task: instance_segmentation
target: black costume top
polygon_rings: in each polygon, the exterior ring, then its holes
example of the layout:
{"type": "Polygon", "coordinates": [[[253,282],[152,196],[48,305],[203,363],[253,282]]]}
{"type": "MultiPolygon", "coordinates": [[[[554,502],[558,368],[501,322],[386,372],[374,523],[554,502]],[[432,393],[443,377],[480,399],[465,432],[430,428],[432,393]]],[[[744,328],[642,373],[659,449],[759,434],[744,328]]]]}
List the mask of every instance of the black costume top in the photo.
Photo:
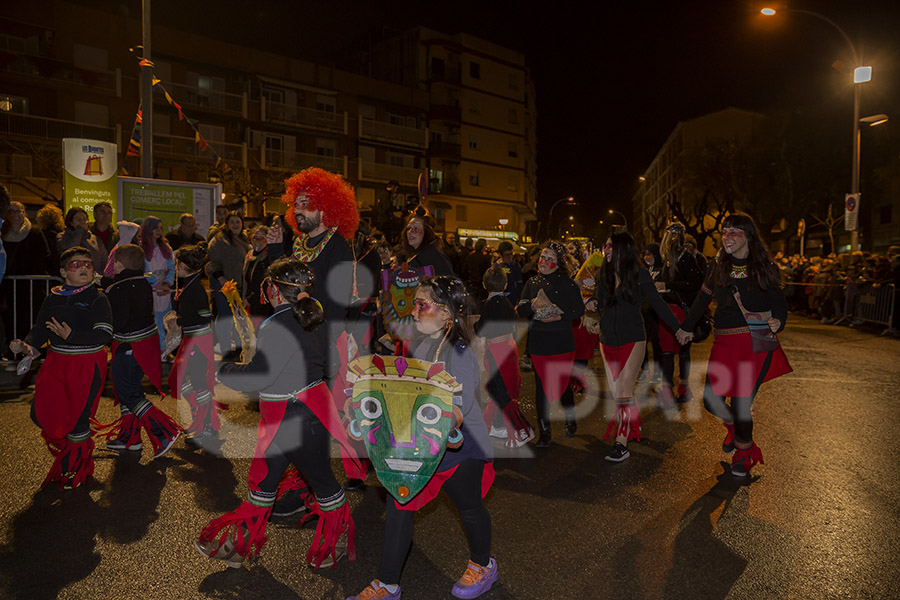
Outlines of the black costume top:
{"type": "Polygon", "coordinates": [[[262,252],[258,252],[253,248],[245,260],[243,270],[244,284],[243,288],[244,299],[249,305],[248,313],[252,316],[259,317],[267,317],[273,314],[271,305],[265,301],[261,301],[261,285],[271,261],[268,252],[268,248],[264,248],[262,252]]]}
{"type": "Polygon", "coordinates": [[[463,415],[463,421],[460,430],[463,435],[463,444],[457,449],[447,449],[437,468],[438,472],[445,471],[458,465],[468,459],[493,460],[493,450],[483,418],[481,409],[476,399],[476,391],[480,384],[480,372],[473,350],[461,339],[454,344],[445,343],[436,361],[435,354],[440,344],[440,338],[423,337],[415,342],[411,352],[413,358],[434,362],[444,362],[446,370],[462,385],[462,403],[459,407],[463,415]]]}
{"type": "Polygon", "coordinates": [[[705,282],[686,316],[682,326],[687,331],[691,331],[711,301],[715,297],[717,305],[714,317],[714,328],[719,329],[746,327],[747,323],[733,295],[732,288],[736,287],[740,293],[741,302],[748,311],[771,311],[773,317],[781,322],[780,331],[784,328],[788,314],[783,291],[777,287],[765,291],[750,282],[754,280],[748,277],[740,277],[740,268],[747,265],[747,259],[739,259],[732,256],[733,270],[724,287],[716,287],[713,276],[717,262],[712,260],[705,282]]]}
{"type": "Polygon", "coordinates": [[[572,322],[584,314],[584,306],[580,290],[573,280],[562,270],[558,269],[549,275],[537,275],[528,280],[523,290],[521,298],[516,308],[518,315],[530,319],[530,327],[527,343],[527,353],[541,356],[550,356],[575,351],[575,342],[572,330],[572,322]],[[544,322],[533,319],[534,313],[530,304],[537,295],[542,288],[550,301],[561,309],[560,321],[544,322]]]}
{"type": "Polygon", "coordinates": [[[201,272],[187,277],[178,279],[178,286],[179,290],[176,294],[173,304],[177,314],[177,323],[182,329],[183,336],[198,337],[212,332],[210,325],[212,318],[208,294],[202,284],[201,272]]]}
{"type": "Polygon", "coordinates": [[[463,272],[466,282],[475,287],[481,287],[484,274],[491,265],[491,256],[485,251],[474,251],[465,258],[462,265],[463,272]]]}
{"type": "Polygon", "coordinates": [[[174,231],[166,233],[165,237],[171,248],[174,251],[183,246],[194,245],[207,240],[195,232],[189,237],[185,237],[179,228],[174,231]]]}
{"type": "Polygon", "coordinates": [[[243,392],[254,391],[274,396],[286,396],[302,390],[324,380],[328,347],[326,327],[322,324],[309,331],[303,328],[295,318],[291,304],[277,306],[274,314],[261,324],[258,335],[258,350],[249,364],[242,364],[223,358],[217,375],[220,381],[230,388],[243,392]]]}
{"type": "Polygon", "coordinates": [[[125,269],[113,278],[105,277],[101,279],[112,310],[113,339],[129,349],[130,342],[144,339],[158,332],[154,318],[153,291],[142,270],[125,269]]]}
{"type": "Polygon", "coordinates": [[[661,272],[661,279],[666,282],[668,292],[663,293],[663,299],[668,303],[688,308],[693,302],[703,282],[704,276],[694,256],[687,251],[683,251],[675,263],[674,274],[671,274],[669,269],[664,266],[661,272]]]}
{"type": "Polygon", "coordinates": [[[516,322],[516,313],[508,298],[502,294],[498,294],[487,299],[482,306],[480,319],[474,324],[474,330],[477,335],[490,339],[510,334],[514,334],[516,322]]]}
{"type": "Polygon", "coordinates": [[[507,283],[506,294],[513,306],[517,304],[521,295],[523,286],[523,276],[521,266],[514,260],[509,263],[502,262],[496,263],[504,272],[507,277],[507,283]]]}
{"type": "Polygon", "coordinates": [[[674,332],[679,328],[679,323],[668,306],[657,291],[653,279],[648,271],[642,268],[638,272],[639,295],[629,303],[620,289],[614,293],[614,303],[607,305],[608,289],[597,273],[594,297],[598,302],[598,312],[600,313],[601,343],[607,346],[615,347],[634,342],[645,340],[646,334],[641,309],[643,299],[647,301],[653,309],[674,332]]]}
{"type": "Polygon", "coordinates": [[[419,268],[429,265],[433,267],[433,276],[448,275],[453,276],[454,272],[452,264],[447,256],[442,253],[438,247],[440,241],[434,240],[429,244],[421,249],[412,257],[408,261],[408,265],[413,268],[419,268]]]}
{"type": "Polygon", "coordinates": [[[66,285],[54,288],[44,301],[36,318],[34,326],[24,340],[29,345],[39,349],[49,341],[51,349],[62,354],[85,354],[98,351],[111,341],[113,330],[111,308],[106,296],[93,283],[83,288],[66,285]],[[60,324],[65,323],[73,330],[65,340],[49,330],[45,324],[54,317],[60,324]],[[82,289],[76,293],[70,293],[78,289],[82,289]]]}

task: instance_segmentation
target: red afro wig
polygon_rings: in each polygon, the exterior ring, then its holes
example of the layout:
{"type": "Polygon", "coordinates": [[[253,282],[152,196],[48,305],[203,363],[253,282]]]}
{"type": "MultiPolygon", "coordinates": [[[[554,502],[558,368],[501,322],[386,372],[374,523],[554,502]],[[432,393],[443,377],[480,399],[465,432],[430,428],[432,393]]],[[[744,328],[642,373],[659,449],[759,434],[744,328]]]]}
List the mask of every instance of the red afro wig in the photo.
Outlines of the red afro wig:
{"type": "Polygon", "coordinates": [[[322,211],[322,222],[328,228],[336,227],[338,234],[348,240],[352,239],[358,227],[360,220],[354,190],[341,176],[315,167],[310,167],[295,174],[285,181],[286,189],[281,199],[288,208],[284,217],[296,234],[300,233],[297,227],[295,214],[293,210],[297,196],[302,192],[309,198],[308,209],[322,211]]]}

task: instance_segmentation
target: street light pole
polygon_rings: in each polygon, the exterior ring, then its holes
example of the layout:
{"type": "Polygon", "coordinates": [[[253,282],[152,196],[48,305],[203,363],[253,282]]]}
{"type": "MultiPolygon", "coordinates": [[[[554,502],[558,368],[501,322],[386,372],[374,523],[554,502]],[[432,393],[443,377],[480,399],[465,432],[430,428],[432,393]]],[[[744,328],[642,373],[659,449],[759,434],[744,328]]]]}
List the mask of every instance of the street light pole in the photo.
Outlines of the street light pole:
{"type": "Polygon", "coordinates": [[[574,198],[571,196],[557,200],[551,207],[549,212],[546,230],[548,235],[549,236],[552,231],[552,217],[554,209],[561,203],[565,202],[574,204],[574,198]]]}
{"type": "MultiPolygon", "coordinates": [[[[817,18],[825,22],[835,29],[843,38],[849,47],[854,65],[854,101],[852,139],[851,194],[859,194],[860,137],[859,120],[860,89],[859,85],[869,79],[857,79],[857,70],[862,66],[855,46],[844,30],[836,23],[822,14],[812,11],[800,9],[785,9],[785,12],[804,14],[817,18]]],[[[856,226],[851,232],[851,251],[857,251],[859,247],[858,220],[856,226]]],[[[768,17],[776,14],[775,9],[765,8],[760,12],[768,17]]],[[[859,210],[859,203],[856,208],[859,210]]]]}
{"type": "Polygon", "coordinates": [[[145,178],[153,178],[153,106],[152,102],[153,94],[153,64],[151,58],[151,0],[142,0],[142,32],[143,52],[141,64],[141,105],[142,109],[141,140],[141,176],[145,178]]]}
{"type": "Polygon", "coordinates": [[[616,214],[622,217],[624,225],[623,226],[626,231],[628,229],[627,220],[626,216],[621,212],[613,209],[609,209],[609,214],[616,214]]]}

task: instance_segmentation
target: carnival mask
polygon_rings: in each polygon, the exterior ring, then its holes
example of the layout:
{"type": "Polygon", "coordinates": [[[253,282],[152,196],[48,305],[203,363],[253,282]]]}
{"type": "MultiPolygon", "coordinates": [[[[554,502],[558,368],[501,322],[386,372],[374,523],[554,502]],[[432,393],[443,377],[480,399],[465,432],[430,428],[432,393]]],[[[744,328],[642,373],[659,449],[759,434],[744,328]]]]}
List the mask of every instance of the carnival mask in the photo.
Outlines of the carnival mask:
{"type": "Polygon", "coordinates": [[[419,283],[422,279],[433,275],[433,267],[410,268],[408,264],[404,263],[398,268],[382,270],[383,295],[382,310],[385,327],[392,336],[405,340],[411,339],[415,325],[412,314],[415,296],[419,283]]]}
{"type": "Polygon", "coordinates": [[[459,447],[463,442],[459,428],[463,415],[454,402],[461,392],[461,386],[444,368],[444,364],[402,357],[371,355],[355,359],[348,365],[348,381],[353,385],[350,399],[348,433],[355,439],[363,439],[377,476],[388,492],[402,504],[409,502],[428,484],[439,465],[447,447],[459,447]]]}

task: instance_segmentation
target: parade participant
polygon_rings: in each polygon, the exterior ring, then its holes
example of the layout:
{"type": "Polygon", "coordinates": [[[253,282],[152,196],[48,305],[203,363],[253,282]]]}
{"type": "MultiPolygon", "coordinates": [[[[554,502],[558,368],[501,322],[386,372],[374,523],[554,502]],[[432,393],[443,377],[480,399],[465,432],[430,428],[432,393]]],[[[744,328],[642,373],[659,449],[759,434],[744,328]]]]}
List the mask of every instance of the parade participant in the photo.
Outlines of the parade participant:
{"type": "MultiPolygon", "coordinates": [[[[679,322],[683,319],[685,312],[691,305],[702,283],[704,274],[700,270],[693,255],[685,249],[685,232],[683,224],[676,221],[667,227],[660,246],[662,261],[662,282],[657,282],[656,286],[679,322]]],[[[671,329],[661,319],[658,331],[660,343],[663,380],[657,391],[657,397],[661,408],[670,408],[674,406],[674,401],[686,402],[693,398],[689,383],[691,360],[691,343],[679,344],[674,335],[675,330],[671,329]],[[674,385],[675,353],[679,358],[679,384],[676,393],[674,385]]]]}
{"type": "Polygon", "coordinates": [[[316,534],[306,557],[307,562],[315,568],[334,566],[343,555],[355,561],[355,540],[354,525],[344,493],[331,470],[329,433],[345,446],[349,442],[325,381],[328,346],[322,306],[313,298],[315,278],[310,268],[298,259],[289,258],[277,261],[268,268],[262,291],[275,312],[260,327],[258,351],[248,364],[236,364],[233,360],[223,359],[218,372],[218,379],[230,388],[245,392],[259,391],[260,419],[257,444],[248,474],[249,496],[237,509],[212,521],[203,529],[195,546],[204,556],[225,562],[228,566],[239,567],[248,559],[257,556],[266,541],[266,526],[276,499],[279,481],[291,463],[301,472],[316,496],[312,511],[318,518],[316,534]]]}
{"type": "Polygon", "coordinates": [[[412,269],[431,265],[435,276],[442,275],[454,275],[452,264],[448,258],[439,250],[440,243],[431,227],[425,218],[414,214],[408,218],[403,230],[402,243],[406,257],[406,261],[412,269]]]}
{"type": "Polygon", "coordinates": [[[489,295],[482,307],[480,319],[475,323],[474,330],[476,335],[484,338],[485,350],[484,362],[489,378],[485,387],[491,400],[484,409],[485,424],[489,427],[491,436],[506,438],[505,447],[514,448],[521,447],[535,437],[534,430],[522,412],[518,402],[521,384],[518,349],[515,336],[516,324],[516,312],[505,293],[508,284],[507,276],[498,264],[485,271],[483,284],[489,295]],[[505,428],[497,432],[493,425],[498,407],[502,413],[505,428]]]}
{"type": "Polygon", "coordinates": [[[243,269],[243,299],[254,326],[257,330],[261,322],[272,314],[272,307],[265,299],[262,288],[262,284],[271,261],[268,252],[267,239],[268,227],[258,226],[250,232],[251,248],[245,257],[243,269]]]}
{"type": "Polygon", "coordinates": [[[607,379],[616,405],[614,417],[609,423],[604,439],[614,438],[614,445],[605,460],[619,463],[631,456],[626,445],[631,440],[640,441],[642,423],[634,396],[634,388],[645,351],[646,337],[641,311],[642,302],[646,300],[662,321],[674,330],[680,326],[672,311],[661,298],[648,271],[642,267],[635,243],[630,234],[623,232],[612,234],[603,247],[604,261],[599,271],[591,308],[600,313],[600,339],[607,379]]]}
{"type": "Polygon", "coordinates": [[[707,410],[722,420],[728,432],[722,448],[726,453],[735,452],[732,461],[732,474],[739,477],[747,476],[755,465],[763,462],[762,452],[753,440],[752,405],[762,383],[793,371],[775,335],[783,330],[787,317],[787,306],[780,285],[779,269],[770,261],[768,251],[752,218],[743,214],[733,214],[725,218],[722,225],[722,246],[695,301],[677,334],[680,341],[690,341],[691,332],[713,298],[717,304],[714,316],[714,339],[704,391],[704,404],[707,410]],[[726,396],[731,398],[730,407],[725,400],[726,396]]]}
{"type": "Polygon", "coordinates": [[[106,374],[107,358],[105,345],[109,343],[113,330],[110,305],[105,295],[93,285],[94,272],[91,252],[87,248],[75,247],[62,252],[60,273],[65,283],[52,289],[42,305],[32,329],[24,341],[16,339],[10,343],[10,350],[36,357],[39,349],[49,342],[50,348],[37,376],[31,418],[42,430],[42,436],[55,460],[43,484],[57,482],[61,488],[72,489],[81,485],[94,471],[93,453],[94,445],[89,421],[96,411],[106,374]]]}
{"type": "Polygon", "coordinates": [[[107,448],[116,451],[142,449],[141,428],[147,434],[154,451],[154,459],[163,456],[174,444],[181,433],[181,428],[165,413],[148,400],[140,387],[145,374],[162,397],[161,366],[157,328],[154,321],[153,292],[150,284],[144,276],[144,254],[139,245],[125,244],[117,247],[115,254],[115,277],[101,280],[112,310],[113,327],[112,356],[110,368],[116,397],[120,405],[121,417],[113,423],[101,428],[106,430],[107,448]]]}
{"type": "Polygon", "coordinates": [[[142,247],[145,257],[144,269],[148,274],[147,278],[154,292],[154,318],[157,325],[161,351],[164,347],[165,333],[164,317],[172,308],[171,294],[175,279],[174,255],[163,234],[163,227],[162,220],[154,216],[147,216],[142,220],[138,234],[137,243],[142,247]]]}
{"type": "Polygon", "coordinates": [[[521,267],[515,259],[513,251],[513,246],[511,242],[505,240],[498,245],[497,250],[500,256],[500,260],[496,264],[500,266],[506,275],[507,280],[506,295],[513,306],[517,304],[521,295],[523,284],[523,280],[521,267]]]}
{"type": "Polygon", "coordinates": [[[571,323],[583,315],[585,308],[580,291],[565,269],[565,247],[558,242],[550,241],[543,246],[539,260],[539,275],[533,277],[526,283],[517,307],[517,315],[529,319],[530,325],[527,343],[527,350],[534,366],[535,384],[535,397],[540,433],[537,447],[548,447],[551,442],[551,429],[549,403],[563,400],[567,436],[574,435],[577,427],[573,400],[563,394],[571,376],[575,352],[575,342],[571,323]]]}
{"type": "Polygon", "coordinates": [[[205,269],[209,279],[213,303],[216,309],[216,316],[214,321],[215,341],[223,353],[230,352],[233,344],[238,350],[241,346],[241,338],[235,328],[234,314],[222,289],[228,281],[234,281],[239,298],[243,290],[243,270],[246,256],[252,247],[244,232],[244,222],[242,216],[235,212],[229,212],[225,219],[224,226],[212,239],[208,248],[208,262],[205,269]]]}
{"type": "Polygon", "coordinates": [[[475,598],[488,591],[497,579],[497,562],[491,555],[491,517],[482,500],[494,479],[493,452],[476,398],[476,390],[479,384],[479,369],[471,349],[473,334],[469,325],[470,299],[462,282],[452,277],[442,276],[423,280],[416,293],[414,310],[417,331],[423,336],[412,348],[412,357],[432,362],[443,362],[444,367],[461,386],[461,422],[462,444],[459,449],[446,451],[427,485],[407,502],[402,504],[391,496],[387,498],[384,544],[377,578],[359,594],[347,600],[398,599],[402,596],[399,585],[403,564],[411,547],[415,512],[422,508],[443,489],[459,511],[469,544],[470,559],[466,570],[450,591],[456,598],[475,598]]]}
{"type": "MultiPolygon", "coordinates": [[[[564,393],[566,397],[564,404],[574,404],[574,394],[586,390],[588,363],[593,357],[599,341],[599,316],[592,311],[586,310],[582,317],[573,321],[572,326],[575,343],[575,352],[572,376],[564,393]]],[[[573,279],[580,290],[583,302],[587,303],[593,296],[596,283],[596,275],[603,261],[603,253],[596,250],[578,269],[573,279]]],[[[574,434],[574,431],[566,433],[574,434]]]]}
{"type": "MultiPolygon", "coordinates": [[[[641,374],[638,380],[648,380],[655,383],[661,379],[661,361],[662,352],[659,342],[659,324],[658,320],[649,304],[645,303],[642,306],[642,315],[648,342],[652,351],[652,366],[649,358],[650,352],[645,351],[644,359],[641,368],[641,374]]],[[[655,284],[663,280],[662,267],[662,261],[659,244],[653,243],[644,246],[642,256],[643,262],[655,284]]]]}
{"type": "Polygon", "coordinates": [[[175,253],[175,267],[178,279],[175,295],[175,308],[178,324],[182,330],[182,341],[178,349],[168,380],[171,395],[176,399],[186,399],[191,408],[192,422],[186,429],[190,436],[187,441],[198,446],[213,442],[220,427],[219,416],[213,398],[215,379],[212,329],[210,325],[212,316],[208,294],[203,286],[201,278],[207,257],[205,244],[184,246],[175,253]]]}

